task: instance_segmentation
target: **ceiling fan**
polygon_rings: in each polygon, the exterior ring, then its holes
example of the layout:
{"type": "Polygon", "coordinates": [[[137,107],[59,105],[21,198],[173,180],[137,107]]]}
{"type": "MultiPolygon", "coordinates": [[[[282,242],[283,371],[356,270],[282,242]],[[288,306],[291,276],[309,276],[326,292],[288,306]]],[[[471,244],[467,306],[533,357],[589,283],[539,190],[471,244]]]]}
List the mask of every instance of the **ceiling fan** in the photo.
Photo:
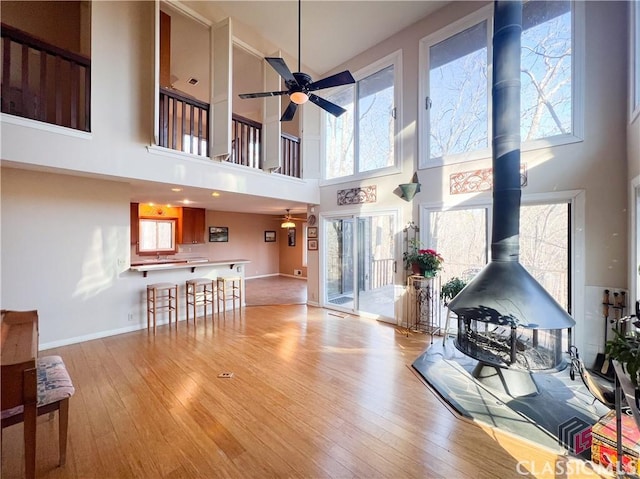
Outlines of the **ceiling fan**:
{"type": "Polygon", "coordinates": [[[292,73],[286,64],[283,58],[273,57],[264,58],[274,70],[284,79],[287,90],[279,91],[239,94],[242,99],[289,95],[290,103],[279,121],[292,121],[298,105],[311,101],[329,113],[337,117],[345,113],[345,109],[311,92],[323,89],[355,83],[355,79],[348,70],[330,76],[314,82],[310,75],[300,71],[301,57],[301,0],[298,0],[298,72],[292,73]]]}
{"type": "Polygon", "coordinates": [[[307,221],[307,218],[301,218],[295,217],[290,214],[290,209],[286,209],[286,213],[283,217],[279,217],[278,220],[282,221],[281,226],[281,228],[295,228],[296,224],[295,225],[294,221],[303,221],[301,222],[307,221]]]}

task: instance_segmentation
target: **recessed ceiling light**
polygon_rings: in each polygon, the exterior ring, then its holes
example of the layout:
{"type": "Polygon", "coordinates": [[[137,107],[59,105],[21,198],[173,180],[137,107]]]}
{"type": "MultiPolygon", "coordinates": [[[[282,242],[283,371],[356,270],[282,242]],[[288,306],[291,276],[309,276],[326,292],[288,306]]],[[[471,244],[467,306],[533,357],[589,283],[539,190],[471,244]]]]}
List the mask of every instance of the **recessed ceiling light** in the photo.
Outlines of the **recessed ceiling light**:
{"type": "Polygon", "coordinates": [[[190,200],[186,199],[181,202],[184,204],[190,204],[191,202],[190,200]]]}
{"type": "Polygon", "coordinates": [[[218,192],[213,192],[212,191],[211,196],[215,197],[219,197],[220,195],[220,193],[218,192]]]}
{"type": "Polygon", "coordinates": [[[180,192],[184,190],[181,188],[175,187],[177,188],[171,188],[171,191],[176,192],[180,192]]]}

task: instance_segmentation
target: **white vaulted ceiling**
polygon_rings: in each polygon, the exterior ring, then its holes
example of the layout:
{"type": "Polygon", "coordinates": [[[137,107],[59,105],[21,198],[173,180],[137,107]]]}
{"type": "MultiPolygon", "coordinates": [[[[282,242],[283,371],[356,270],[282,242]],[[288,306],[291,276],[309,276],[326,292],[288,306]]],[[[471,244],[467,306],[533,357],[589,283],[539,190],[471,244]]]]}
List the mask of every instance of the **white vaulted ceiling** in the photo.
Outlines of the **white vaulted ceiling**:
{"type": "MultiPolygon", "coordinates": [[[[449,2],[437,1],[345,1],[316,0],[301,2],[301,62],[317,75],[322,75],[430,14],[449,2]]],[[[246,26],[293,58],[298,58],[298,1],[239,1],[197,1],[183,2],[188,6],[212,21],[219,21],[227,17],[246,26]]],[[[291,64],[292,71],[297,66],[291,64]]]]}

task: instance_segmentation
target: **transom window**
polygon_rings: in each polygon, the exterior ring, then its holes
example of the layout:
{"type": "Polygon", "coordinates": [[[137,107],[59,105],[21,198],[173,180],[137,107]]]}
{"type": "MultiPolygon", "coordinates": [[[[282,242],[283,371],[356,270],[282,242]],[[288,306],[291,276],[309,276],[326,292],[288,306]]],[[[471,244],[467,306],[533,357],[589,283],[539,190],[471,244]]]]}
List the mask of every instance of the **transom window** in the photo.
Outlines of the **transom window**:
{"type": "Polygon", "coordinates": [[[396,145],[396,103],[399,54],[397,53],[388,58],[355,75],[359,80],[354,84],[342,87],[324,95],[328,100],[341,106],[348,111],[337,118],[329,114],[324,113],[324,179],[334,179],[388,169],[397,165],[396,145]]]}
{"type": "MultiPolygon", "coordinates": [[[[421,106],[420,123],[420,168],[489,157],[489,147],[492,56],[492,11],[489,6],[478,12],[422,40],[420,46],[421,96],[424,102],[421,106]]],[[[574,73],[576,60],[575,12],[570,1],[531,1],[523,4],[523,22],[521,66],[521,134],[524,149],[531,149],[543,144],[535,141],[544,139],[544,146],[574,141],[580,133],[575,120],[577,116],[574,73]]]]}

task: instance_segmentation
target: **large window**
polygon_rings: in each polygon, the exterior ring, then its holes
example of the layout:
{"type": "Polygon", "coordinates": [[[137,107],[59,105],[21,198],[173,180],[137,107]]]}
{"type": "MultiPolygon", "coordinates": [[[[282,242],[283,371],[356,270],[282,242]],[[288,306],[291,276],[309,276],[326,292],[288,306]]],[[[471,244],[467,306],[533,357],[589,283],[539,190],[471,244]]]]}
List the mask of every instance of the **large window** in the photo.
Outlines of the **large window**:
{"type": "MultiPolygon", "coordinates": [[[[423,39],[420,44],[421,80],[421,94],[425,103],[421,105],[420,152],[420,168],[491,156],[489,148],[492,55],[492,10],[487,7],[454,25],[423,39]]],[[[532,1],[523,4],[523,22],[521,66],[521,136],[524,149],[537,147],[536,140],[545,140],[545,145],[574,141],[580,132],[575,121],[577,100],[574,76],[576,57],[575,13],[570,1],[532,1]]]]}
{"type": "Polygon", "coordinates": [[[396,109],[398,54],[355,75],[359,80],[354,84],[346,86],[324,95],[329,100],[345,108],[347,112],[337,118],[329,114],[324,113],[324,135],[325,179],[334,179],[387,169],[396,165],[396,109]]]}
{"type": "Polygon", "coordinates": [[[429,76],[430,96],[427,101],[430,114],[429,158],[437,158],[488,148],[488,95],[486,86],[487,70],[487,22],[483,21],[430,47],[429,52],[429,76]]]}
{"type": "MultiPolygon", "coordinates": [[[[570,293],[569,289],[570,267],[570,221],[571,215],[570,202],[521,205],[519,230],[520,262],[539,283],[565,308],[570,311],[570,293]]],[[[487,226],[490,220],[491,211],[489,206],[479,206],[469,208],[443,211],[433,210],[428,211],[428,246],[437,250],[445,259],[442,277],[443,282],[455,276],[469,280],[484,267],[489,257],[490,235],[487,226]]]]}

